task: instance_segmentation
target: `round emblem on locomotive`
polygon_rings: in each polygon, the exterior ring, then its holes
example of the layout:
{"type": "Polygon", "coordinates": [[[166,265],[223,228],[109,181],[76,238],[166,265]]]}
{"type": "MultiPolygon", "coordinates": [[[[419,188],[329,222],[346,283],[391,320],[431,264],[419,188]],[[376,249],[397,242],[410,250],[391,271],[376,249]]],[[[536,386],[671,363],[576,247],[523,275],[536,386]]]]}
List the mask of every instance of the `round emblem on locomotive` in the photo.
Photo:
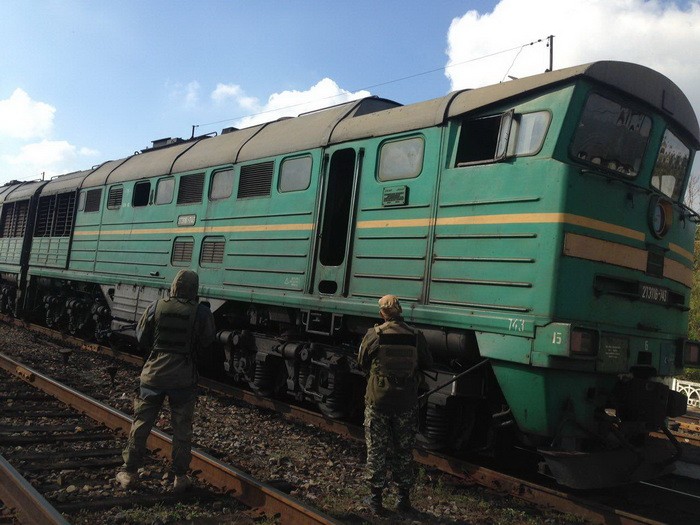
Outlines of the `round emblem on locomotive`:
{"type": "Polygon", "coordinates": [[[650,201],[649,212],[648,217],[650,229],[655,237],[660,238],[664,236],[668,231],[672,223],[673,214],[672,206],[670,202],[658,196],[653,196],[650,201]]]}

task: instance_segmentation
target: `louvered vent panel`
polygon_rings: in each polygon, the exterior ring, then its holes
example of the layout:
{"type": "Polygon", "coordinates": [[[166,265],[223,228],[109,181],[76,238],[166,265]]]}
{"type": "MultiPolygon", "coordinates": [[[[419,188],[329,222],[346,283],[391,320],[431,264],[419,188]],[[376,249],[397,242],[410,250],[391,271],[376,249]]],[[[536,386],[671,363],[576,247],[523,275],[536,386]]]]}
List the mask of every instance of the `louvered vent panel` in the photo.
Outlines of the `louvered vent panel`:
{"type": "Polygon", "coordinates": [[[12,232],[13,227],[14,207],[14,203],[7,203],[2,206],[2,222],[1,226],[0,233],[3,238],[10,237],[12,232]]]}
{"type": "Polygon", "coordinates": [[[110,188],[108,196],[107,207],[109,209],[119,209],[121,206],[123,194],[123,187],[114,187],[110,188]]]}
{"type": "Polygon", "coordinates": [[[202,199],[204,184],[204,173],[200,173],[196,174],[183,176],[180,180],[177,202],[177,204],[183,204],[200,203],[202,199]]]}
{"type": "Polygon", "coordinates": [[[35,237],[41,237],[50,236],[51,228],[51,221],[52,221],[55,196],[40,197],[35,228],[35,237]]]}
{"type": "Polygon", "coordinates": [[[213,239],[211,240],[205,240],[202,245],[201,262],[203,264],[209,263],[210,264],[221,264],[223,260],[225,248],[225,239],[213,239]]]}
{"type": "Polygon", "coordinates": [[[100,207],[101,195],[101,188],[87,191],[86,199],[85,204],[85,212],[94,212],[99,211],[100,207]]]}
{"type": "Polygon", "coordinates": [[[28,220],[28,216],[29,200],[17,202],[15,211],[16,217],[14,236],[17,237],[23,237],[25,233],[28,220]]]}
{"type": "Polygon", "coordinates": [[[261,196],[269,196],[271,191],[271,186],[274,167],[274,162],[270,161],[241,167],[239,184],[237,197],[241,198],[261,196]]]}
{"type": "Polygon", "coordinates": [[[75,208],[75,194],[74,192],[57,195],[56,212],[54,224],[53,236],[62,237],[70,236],[72,230],[75,208]]]}
{"type": "Polygon", "coordinates": [[[173,245],[172,260],[173,263],[187,263],[191,262],[194,244],[194,242],[192,239],[184,240],[175,240],[173,245]]]}

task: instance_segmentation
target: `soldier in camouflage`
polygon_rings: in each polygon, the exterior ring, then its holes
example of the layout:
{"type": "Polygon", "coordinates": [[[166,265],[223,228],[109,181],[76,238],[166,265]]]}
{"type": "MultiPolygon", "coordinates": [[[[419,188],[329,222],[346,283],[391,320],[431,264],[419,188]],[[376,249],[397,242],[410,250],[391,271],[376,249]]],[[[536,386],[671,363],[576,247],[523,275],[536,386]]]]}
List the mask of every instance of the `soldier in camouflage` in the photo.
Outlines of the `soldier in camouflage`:
{"type": "Polygon", "coordinates": [[[172,469],[175,476],[173,488],[175,492],[184,491],[192,485],[187,473],[191,459],[192,424],[197,394],[198,375],[196,358],[198,353],[204,352],[215,340],[215,329],[213,315],[207,306],[197,302],[199,281],[198,274],[189,270],[180,270],[172,283],[169,298],[156,301],[147,308],[137,325],[136,333],[140,346],[150,352],[140,375],[139,395],[134,402],[134,419],[126,447],[123,452],[124,464],[121,471],[117,473],[117,480],[123,488],[132,488],[138,481],[137,469],[142,465],[146,449],[146,441],[167,395],[170,408],[173,432],[172,453],[172,469]]]}
{"type": "Polygon", "coordinates": [[[415,479],[412,458],[412,452],[417,424],[418,404],[419,369],[432,367],[432,358],[423,334],[404,323],[402,315],[402,308],[397,297],[393,295],[386,295],[379,300],[380,314],[385,322],[369,330],[363,339],[358,356],[358,365],[369,374],[365,398],[365,432],[367,452],[367,478],[371,486],[370,509],[377,514],[382,512],[382,495],[386,482],[386,471],[389,466],[399,491],[398,510],[404,512],[411,511],[410,491],[415,479]]]}

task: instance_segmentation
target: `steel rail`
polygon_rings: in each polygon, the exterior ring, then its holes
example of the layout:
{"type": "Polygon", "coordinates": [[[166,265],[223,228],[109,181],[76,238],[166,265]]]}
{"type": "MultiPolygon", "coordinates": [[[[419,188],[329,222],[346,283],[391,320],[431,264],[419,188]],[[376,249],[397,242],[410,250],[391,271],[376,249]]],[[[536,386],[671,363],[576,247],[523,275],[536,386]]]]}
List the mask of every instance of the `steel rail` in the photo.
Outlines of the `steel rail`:
{"type": "MultiPolygon", "coordinates": [[[[422,449],[415,448],[414,457],[418,462],[459,478],[485,487],[502,494],[507,494],[547,509],[553,509],[581,516],[595,524],[606,525],[612,523],[623,525],[657,525],[662,523],[581,498],[535,483],[515,478],[488,468],[472,464],[462,460],[422,449]]],[[[200,386],[211,391],[232,396],[254,406],[273,410],[286,419],[311,424],[321,429],[358,440],[364,440],[364,429],[345,422],[331,419],[319,413],[276,400],[259,396],[227,384],[200,377],[200,386]]],[[[60,339],[85,349],[125,360],[133,364],[141,364],[143,359],[115,351],[97,344],[86,343],[79,339],[36,325],[4,316],[0,314],[0,318],[31,330],[37,329],[42,333],[53,336],[60,335],[60,339]]]]}
{"type": "Polygon", "coordinates": [[[7,507],[12,509],[21,518],[21,523],[31,525],[69,525],[68,521],[18,472],[12,466],[4,457],[0,456],[0,499],[7,507]]]}
{"type": "MultiPolygon", "coordinates": [[[[247,506],[262,511],[265,515],[279,517],[280,523],[305,525],[322,524],[338,524],[337,520],[315,509],[309,507],[297,499],[259,481],[235,467],[221,463],[213,457],[201,451],[193,450],[190,467],[197,477],[222,490],[230,492],[233,496],[247,506]]],[[[49,394],[91,418],[102,423],[113,430],[125,433],[131,428],[132,419],[125,414],[54,380],[29,367],[24,365],[5,355],[0,352],[0,367],[49,394]]],[[[171,437],[154,428],[147,441],[148,448],[159,456],[167,459],[171,457],[172,443],[171,437]]]]}

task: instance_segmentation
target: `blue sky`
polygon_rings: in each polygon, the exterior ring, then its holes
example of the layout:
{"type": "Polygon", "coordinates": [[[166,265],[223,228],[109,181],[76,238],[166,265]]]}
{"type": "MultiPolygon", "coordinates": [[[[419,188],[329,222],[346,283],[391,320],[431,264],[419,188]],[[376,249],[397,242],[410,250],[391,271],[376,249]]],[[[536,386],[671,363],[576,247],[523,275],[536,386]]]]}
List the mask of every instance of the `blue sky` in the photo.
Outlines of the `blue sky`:
{"type": "Polygon", "coordinates": [[[121,158],[150,145],[151,140],[173,136],[188,137],[194,124],[198,134],[275,118],[369,94],[409,103],[441,96],[453,89],[497,83],[508,75],[521,76],[542,72],[548,64],[548,49],[541,43],[520,48],[524,44],[555,34],[555,69],[601,59],[631,60],[662,71],[686,91],[696,108],[700,108],[700,70],[695,57],[700,56],[700,0],[678,2],[633,0],[500,0],[496,1],[400,0],[337,2],[307,1],[229,0],[169,1],[5,0],[0,3],[0,32],[4,41],[0,59],[0,183],[12,179],[27,180],[86,168],[109,159],[121,158]],[[490,59],[472,60],[496,52],[490,59]]]}

